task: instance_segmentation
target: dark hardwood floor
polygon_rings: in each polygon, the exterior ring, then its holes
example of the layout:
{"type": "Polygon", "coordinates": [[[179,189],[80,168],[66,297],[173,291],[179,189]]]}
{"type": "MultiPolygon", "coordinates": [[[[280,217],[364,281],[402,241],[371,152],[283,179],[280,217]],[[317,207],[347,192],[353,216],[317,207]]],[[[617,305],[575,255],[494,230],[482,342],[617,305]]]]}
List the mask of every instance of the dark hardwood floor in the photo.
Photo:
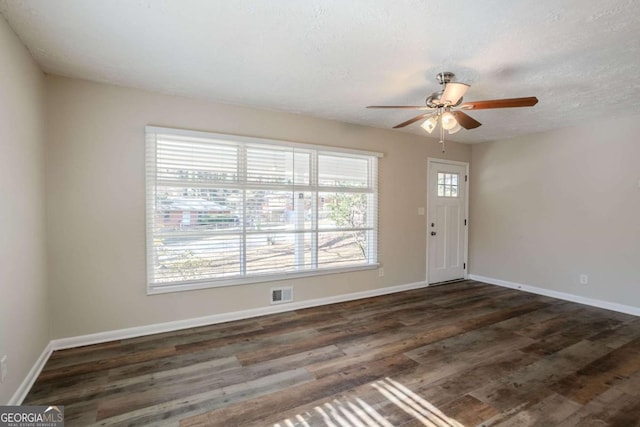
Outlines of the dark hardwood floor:
{"type": "Polygon", "coordinates": [[[234,322],[54,352],[23,404],[65,404],[66,426],[87,425],[273,426],[486,426],[629,426],[640,425],[640,318],[471,281],[452,284],[234,322]]]}

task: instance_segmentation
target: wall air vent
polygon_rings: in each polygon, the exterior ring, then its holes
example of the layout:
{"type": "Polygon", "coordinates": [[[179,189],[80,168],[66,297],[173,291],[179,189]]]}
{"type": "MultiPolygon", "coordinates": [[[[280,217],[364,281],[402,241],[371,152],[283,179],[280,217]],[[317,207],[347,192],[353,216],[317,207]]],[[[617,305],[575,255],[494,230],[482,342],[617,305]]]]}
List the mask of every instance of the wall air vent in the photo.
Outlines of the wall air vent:
{"type": "Polygon", "coordinates": [[[293,287],[280,287],[278,288],[271,288],[271,304],[277,304],[289,302],[293,301],[293,287]]]}

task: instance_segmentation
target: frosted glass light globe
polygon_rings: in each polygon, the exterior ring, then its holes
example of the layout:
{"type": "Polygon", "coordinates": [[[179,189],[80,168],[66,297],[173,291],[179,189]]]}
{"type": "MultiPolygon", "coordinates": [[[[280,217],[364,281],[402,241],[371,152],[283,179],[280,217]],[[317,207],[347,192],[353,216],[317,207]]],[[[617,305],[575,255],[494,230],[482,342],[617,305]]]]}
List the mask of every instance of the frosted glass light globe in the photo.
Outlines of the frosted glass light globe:
{"type": "Polygon", "coordinates": [[[443,114],[441,118],[442,126],[445,130],[449,130],[452,129],[458,124],[454,116],[451,112],[448,111],[443,114]]]}

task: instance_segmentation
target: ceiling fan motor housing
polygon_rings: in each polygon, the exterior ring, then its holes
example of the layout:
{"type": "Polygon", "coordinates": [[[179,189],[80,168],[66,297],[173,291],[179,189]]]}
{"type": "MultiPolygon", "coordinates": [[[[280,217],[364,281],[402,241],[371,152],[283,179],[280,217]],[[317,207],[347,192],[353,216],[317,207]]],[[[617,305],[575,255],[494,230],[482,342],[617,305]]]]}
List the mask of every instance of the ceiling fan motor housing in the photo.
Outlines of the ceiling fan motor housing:
{"type": "Polygon", "coordinates": [[[426,99],[426,105],[431,108],[437,108],[441,105],[440,100],[444,91],[433,92],[430,96],[429,95],[426,99]]]}
{"type": "MultiPolygon", "coordinates": [[[[444,107],[445,103],[441,101],[442,96],[447,83],[452,82],[455,78],[455,74],[452,72],[441,72],[436,75],[437,82],[444,87],[443,88],[441,91],[432,93],[426,100],[427,107],[433,108],[437,108],[444,107]]],[[[463,100],[461,96],[455,105],[447,105],[452,108],[461,104],[463,100]]]]}

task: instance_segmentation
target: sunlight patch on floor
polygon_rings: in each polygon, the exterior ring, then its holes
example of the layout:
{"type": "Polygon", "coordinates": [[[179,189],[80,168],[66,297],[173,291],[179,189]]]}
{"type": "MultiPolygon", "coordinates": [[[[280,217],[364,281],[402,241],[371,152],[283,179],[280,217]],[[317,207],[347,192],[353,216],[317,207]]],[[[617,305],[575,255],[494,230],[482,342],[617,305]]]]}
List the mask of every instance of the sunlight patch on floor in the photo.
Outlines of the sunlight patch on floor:
{"type": "MultiPolygon", "coordinates": [[[[383,415],[359,397],[341,401],[337,399],[315,407],[312,411],[297,415],[274,425],[274,427],[311,427],[316,426],[339,427],[395,427],[383,415]]],[[[387,377],[383,380],[371,384],[386,400],[426,426],[431,427],[465,427],[461,423],[447,416],[435,406],[424,399],[399,382],[387,377]]],[[[383,405],[379,410],[385,409],[383,405]]]]}
{"type": "Polygon", "coordinates": [[[447,416],[436,407],[400,383],[393,380],[387,377],[384,381],[378,381],[372,385],[389,400],[395,404],[404,411],[422,422],[425,426],[444,427],[464,427],[464,425],[447,416]]]}

